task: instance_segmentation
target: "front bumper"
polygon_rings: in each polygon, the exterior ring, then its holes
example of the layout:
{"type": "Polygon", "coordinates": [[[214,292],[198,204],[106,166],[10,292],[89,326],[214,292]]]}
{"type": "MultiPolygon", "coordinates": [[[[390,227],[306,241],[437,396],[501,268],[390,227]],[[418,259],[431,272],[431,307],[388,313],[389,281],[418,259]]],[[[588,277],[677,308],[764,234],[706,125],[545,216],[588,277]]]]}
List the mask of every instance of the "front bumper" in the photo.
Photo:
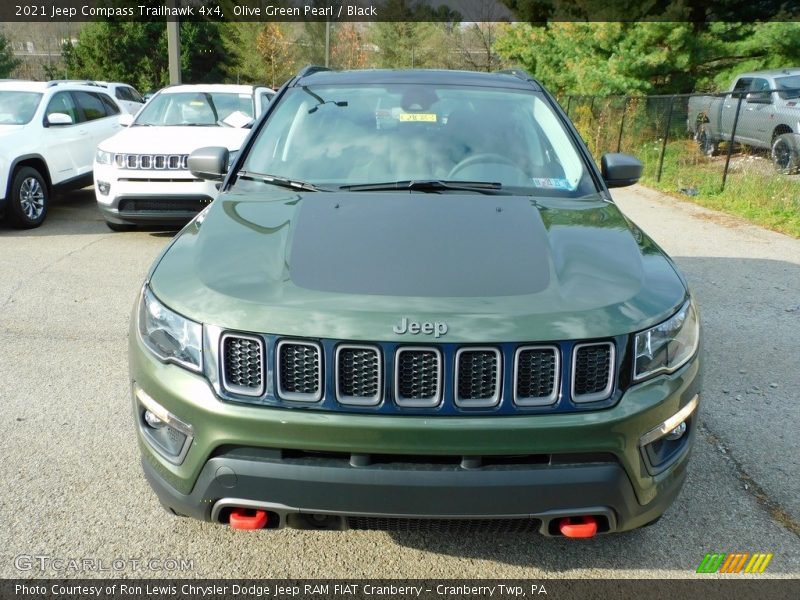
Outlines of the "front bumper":
{"type": "Polygon", "coordinates": [[[217,196],[216,183],[195,178],[187,171],[144,171],[128,170],[95,163],[94,172],[94,187],[98,208],[106,221],[117,224],[168,225],[181,226],[187,223],[217,196]],[[108,191],[102,193],[101,188],[108,191]]]}
{"type": "MultiPolygon", "coordinates": [[[[516,416],[435,417],[340,414],[320,411],[276,409],[219,401],[205,378],[155,360],[132,334],[130,354],[133,385],[193,427],[193,439],[183,462],[179,466],[164,459],[138,430],[145,475],[164,506],[175,513],[225,523],[229,507],[259,507],[272,513],[271,524],[300,526],[302,515],[338,515],[346,527],[350,517],[449,519],[527,519],[535,521],[541,533],[556,534],[556,519],[571,515],[596,515],[602,531],[620,531],[642,526],[658,518],[675,499],[683,483],[697,420],[695,411],[689,419],[685,444],[666,466],[654,472],[648,465],[638,440],[696,398],[700,383],[699,356],[680,370],[631,387],[614,407],[594,412],[516,416]],[[516,457],[511,460],[474,468],[435,459],[451,457],[516,457]],[[360,466],[358,456],[381,456],[360,466]]],[[[142,408],[134,399],[138,420],[142,408]]]]}

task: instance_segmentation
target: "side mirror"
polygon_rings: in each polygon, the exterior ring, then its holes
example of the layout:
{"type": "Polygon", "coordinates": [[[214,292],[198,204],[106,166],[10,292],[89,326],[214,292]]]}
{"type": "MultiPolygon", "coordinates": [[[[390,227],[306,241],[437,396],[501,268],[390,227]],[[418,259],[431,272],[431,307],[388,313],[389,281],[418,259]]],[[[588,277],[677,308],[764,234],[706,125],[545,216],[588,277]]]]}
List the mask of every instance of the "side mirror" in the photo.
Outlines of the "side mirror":
{"type": "Polygon", "coordinates": [[[601,159],[601,172],[608,188],[629,186],[634,184],[640,179],[643,169],[642,163],[634,157],[623,153],[609,153],[603,155],[601,159]]]}
{"type": "Polygon", "coordinates": [[[770,92],[751,92],[745,95],[745,101],[749,103],[770,104],[773,102],[770,96],[770,92]]]}
{"type": "Polygon", "coordinates": [[[52,113],[46,116],[46,120],[47,124],[51,126],[73,125],[73,120],[71,116],[65,113],[52,113]]]}
{"type": "Polygon", "coordinates": [[[224,147],[204,147],[195,150],[188,156],[188,168],[192,175],[201,179],[222,181],[228,171],[229,156],[229,150],[224,147]]]}
{"type": "Polygon", "coordinates": [[[119,116],[119,124],[124,127],[129,127],[133,122],[133,115],[126,113],[121,113],[119,116]]]}

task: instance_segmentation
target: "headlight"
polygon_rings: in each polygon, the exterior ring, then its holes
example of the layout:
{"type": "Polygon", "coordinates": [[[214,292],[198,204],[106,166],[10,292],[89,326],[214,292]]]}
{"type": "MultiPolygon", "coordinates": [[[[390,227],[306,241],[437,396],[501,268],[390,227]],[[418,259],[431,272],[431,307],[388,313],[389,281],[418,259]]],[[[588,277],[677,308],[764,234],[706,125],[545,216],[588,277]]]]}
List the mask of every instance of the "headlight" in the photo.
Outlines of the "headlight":
{"type": "Polygon", "coordinates": [[[113,154],[109,152],[101,150],[102,149],[97,149],[95,159],[98,164],[110,165],[113,164],[113,154]]]}
{"type": "Polygon", "coordinates": [[[202,368],[202,325],[186,318],[174,312],[161,304],[149,288],[145,286],[140,303],[138,328],[142,339],[146,346],[160,359],[178,364],[194,371],[200,372],[202,368]]]}
{"type": "Polygon", "coordinates": [[[672,372],[684,365],[695,353],[699,342],[699,323],[694,306],[690,300],[674,315],[666,321],[646,331],[637,334],[635,340],[635,357],[634,380],[638,381],[662,372],[672,372]]]}

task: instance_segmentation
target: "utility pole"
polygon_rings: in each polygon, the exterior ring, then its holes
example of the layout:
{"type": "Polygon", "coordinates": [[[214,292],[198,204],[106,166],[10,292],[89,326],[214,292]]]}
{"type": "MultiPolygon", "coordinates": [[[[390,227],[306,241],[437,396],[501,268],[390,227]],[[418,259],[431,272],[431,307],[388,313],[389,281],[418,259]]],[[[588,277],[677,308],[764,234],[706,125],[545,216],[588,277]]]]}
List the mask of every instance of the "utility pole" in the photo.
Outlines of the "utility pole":
{"type": "MultiPolygon", "coordinates": [[[[182,82],[181,77],[180,58],[181,54],[180,43],[180,32],[178,20],[176,16],[173,21],[168,18],[167,23],[168,52],[169,66],[169,79],[171,85],[176,85],[182,82]]],[[[171,5],[177,8],[178,0],[172,0],[171,5]]]]}
{"type": "Polygon", "coordinates": [[[330,67],[330,33],[331,27],[330,20],[326,18],[325,37],[325,67],[330,67]]]}

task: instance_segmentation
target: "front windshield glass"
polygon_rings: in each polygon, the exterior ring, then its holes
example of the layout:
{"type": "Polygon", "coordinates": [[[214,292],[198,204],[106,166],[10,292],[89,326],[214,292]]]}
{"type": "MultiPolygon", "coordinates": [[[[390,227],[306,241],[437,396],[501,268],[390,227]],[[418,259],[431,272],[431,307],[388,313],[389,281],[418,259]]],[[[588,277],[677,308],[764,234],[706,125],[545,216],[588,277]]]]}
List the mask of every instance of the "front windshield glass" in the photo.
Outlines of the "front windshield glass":
{"type": "Polygon", "coordinates": [[[178,93],[161,93],[150,101],[141,111],[135,121],[134,125],[173,126],[216,126],[232,114],[238,111],[251,118],[253,117],[253,99],[251,94],[224,93],[210,92],[182,92],[178,93]]]}
{"type": "Polygon", "coordinates": [[[538,190],[574,197],[597,192],[576,148],[543,95],[529,91],[470,86],[409,84],[380,85],[292,87],[260,131],[241,168],[245,172],[302,181],[326,188],[404,181],[480,182],[501,184],[503,188],[538,190]]]}
{"type": "Polygon", "coordinates": [[[776,78],[776,85],[779,91],[779,96],[784,99],[793,98],[800,98],[800,75],[794,76],[776,78]]]}
{"type": "Polygon", "coordinates": [[[18,91],[0,91],[0,125],[21,125],[26,124],[31,121],[42,97],[41,93],[18,91]]]}

